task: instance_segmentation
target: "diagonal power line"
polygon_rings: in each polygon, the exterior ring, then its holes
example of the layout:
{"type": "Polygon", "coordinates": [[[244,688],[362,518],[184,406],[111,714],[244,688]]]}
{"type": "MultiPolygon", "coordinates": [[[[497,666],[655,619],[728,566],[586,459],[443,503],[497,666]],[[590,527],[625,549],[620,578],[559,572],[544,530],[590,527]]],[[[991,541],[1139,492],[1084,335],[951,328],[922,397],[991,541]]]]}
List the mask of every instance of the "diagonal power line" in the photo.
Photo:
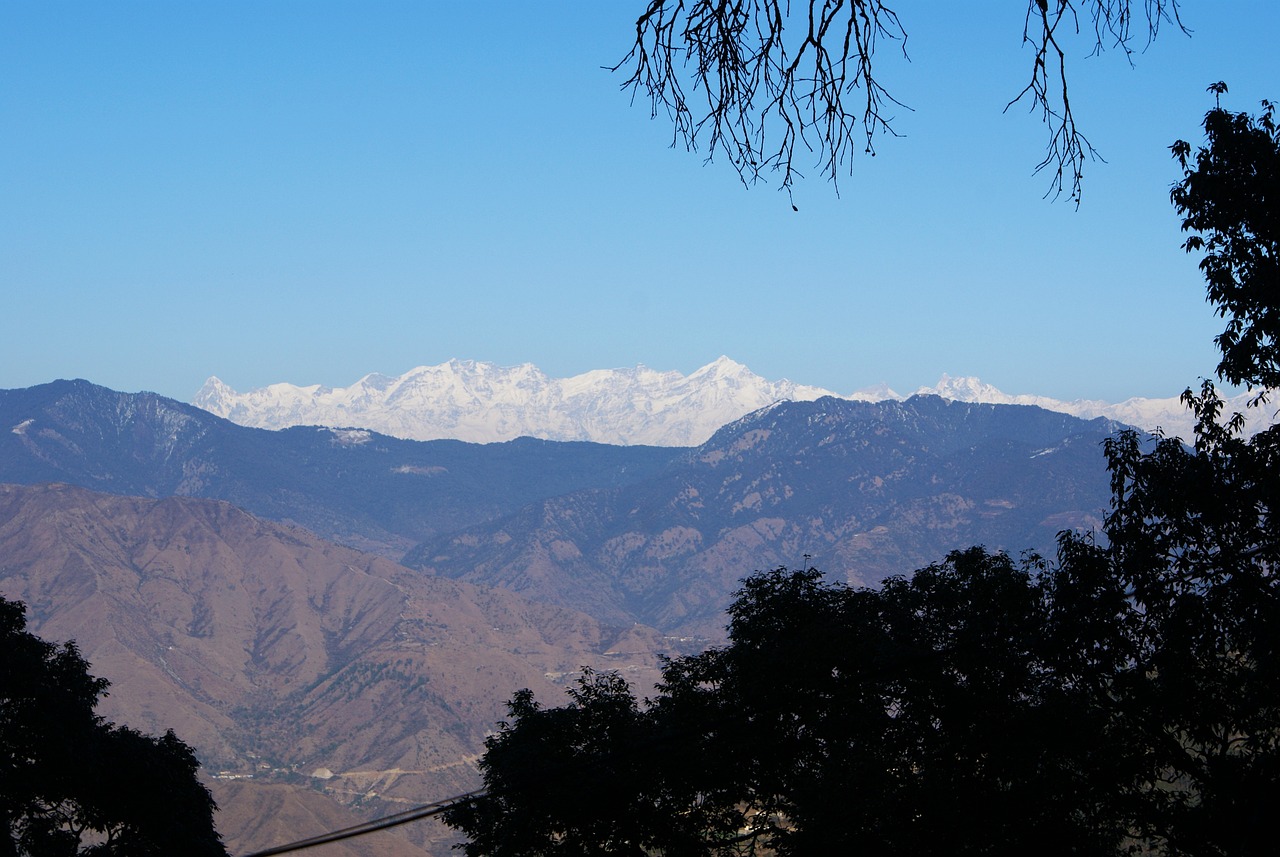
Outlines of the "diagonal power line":
{"type": "Polygon", "coordinates": [[[477,790],[448,798],[388,816],[377,818],[361,824],[248,854],[243,857],[269,857],[359,836],[419,820],[439,814],[458,803],[485,795],[485,791],[477,790]]]}

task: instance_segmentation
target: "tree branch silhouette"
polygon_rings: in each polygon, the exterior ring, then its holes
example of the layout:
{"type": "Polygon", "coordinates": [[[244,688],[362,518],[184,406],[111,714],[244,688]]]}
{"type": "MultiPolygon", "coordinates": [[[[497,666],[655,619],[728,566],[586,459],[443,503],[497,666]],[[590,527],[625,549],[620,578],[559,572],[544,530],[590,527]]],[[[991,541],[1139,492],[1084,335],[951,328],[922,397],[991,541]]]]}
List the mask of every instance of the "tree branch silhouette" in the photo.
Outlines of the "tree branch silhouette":
{"type": "MultiPolygon", "coordinates": [[[[880,0],[651,0],[636,21],[633,47],[611,70],[628,75],[620,86],[649,101],[651,117],[666,116],[672,123],[672,144],[695,152],[705,145],[707,161],[724,156],[746,186],[774,173],[790,199],[806,151],[814,157],[814,167],[839,190],[839,176],[850,173],[856,154],[875,156],[878,137],[896,135],[894,108],[910,109],[882,84],[876,54],[884,41],[893,42],[907,60],[907,29],[891,4],[880,0]]],[[[1022,42],[1033,50],[1029,82],[1005,108],[1025,101],[1050,132],[1044,157],[1035,168],[1051,174],[1047,195],[1080,201],[1085,163],[1100,156],[1077,125],[1069,96],[1065,36],[1079,36],[1081,8],[1093,27],[1093,54],[1116,47],[1132,62],[1135,34],[1133,0],[1028,0],[1022,42]]],[[[1148,45],[1164,24],[1173,24],[1184,32],[1176,0],[1148,0],[1142,4],[1148,45]]]]}

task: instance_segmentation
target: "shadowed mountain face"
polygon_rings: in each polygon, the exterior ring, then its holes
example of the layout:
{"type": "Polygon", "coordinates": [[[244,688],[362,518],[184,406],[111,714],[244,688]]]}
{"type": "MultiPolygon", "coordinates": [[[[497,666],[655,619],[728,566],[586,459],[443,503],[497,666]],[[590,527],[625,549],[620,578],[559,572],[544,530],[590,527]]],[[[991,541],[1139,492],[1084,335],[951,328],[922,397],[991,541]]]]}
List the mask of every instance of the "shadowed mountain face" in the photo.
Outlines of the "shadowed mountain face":
{"type": "MultiPolygon", "coordinates": [[[[528,686],[553,705],[562,697],[559,687],[583,665],[623,670],[643,688],[656,678],[655,652],[666,645],[654,632],[632,626],[612,632],[580,613],[527,601],[514,593],[423,576],[388,561],[325,542],[300,529],[262,521],[226,503],[186,498],[142,499],[103,494],[65,485],[0,486],[0,594],[26,602],[32,631],[50,640],[76,639],[95,673],[113,682],[101,711],[113,720],[155,733],[170,728],[195,747],[216,786],[224,808],[218,823],[235,854],[279,843],[241,837],[287,834],[276,826],[260,827],[262,806],[338,826],[348,817],[332,802],[361,803],[363,814],[390,812],[468,790],[477,783],[471,763],[514,690],[528,686]]],[[[324,831],[294,828],[286,840],[324,831]]]]}
{"type": "Polygon", "coordinates": [[[491,445],[397,440],[358,429],[293,428],[276,432],[243,428],[192,407],[150,394],[121,394],[83,382],[57,382],[0,395],[0,479],[28,483],[57,480],[122,494],[203,496],[227,500],[265,518],[301,524],[329,539],[396,557],[416,544],[404,561],[439,576],[508,587],[541,601],[578,608],[611,623],[641,622],[688,635],[718,636],[724,607],[740,578],[755,569],[810,562],[856,583],[868,583],[939,560],[949,550],[979,543],[993,548],[1050,550],[1059,529],[1093,526],[1108,499],[1100,442],[1116,425],[1103,420],[1086,421],[1032,407],[959,403],[928,396],[874,403],[832,399],[775,405],[731,424],[694,450],[521,440],[491,445]]]}
{"type": "Polygon", "coordinates": [[[860,585],[919,568],[956,549],[978,544],[1015,553],[1028,549],[1050,552],[1059,530],[1096,526],[1109,498],[1101,441],[1117,426],[1105,420],[1085,421],[1031,407],[955,403],[932,397],[916,397],[904,402],[859,403],[828,398],[806,403],[781,403],[731,424],[654,479],[616,489],[584,491],[544,500],[508,517],[428,540],[406,556],[405,563],[441,576],[506,587],[543,601],[574,607],[611,622],[640,621],[674,633],[717,636],[723,626],[723,611],[739,579],[752,570],[808,562],[860,585]]]}
{"type": "Polygon", "coordinates": [[[26,389],[0,391],[0,482],[27,484],[58,481],[118,494],[155,497],[194,496],[226,500],[261,517],[303,525],[324,537],[395,558],[423,539],[510,513],[536,500],[585,488],[624,485],[658,473],[680,450],[651,447],[620,447],[589,443],[557,443],[526,438],[500,444],[480,445],[445,440],[425,442],[399,440],[363,430],[294,428],[276,432],[241,427],[199,409],[151,393],[123,394],[82,381],[60,381],[26,389]]]}

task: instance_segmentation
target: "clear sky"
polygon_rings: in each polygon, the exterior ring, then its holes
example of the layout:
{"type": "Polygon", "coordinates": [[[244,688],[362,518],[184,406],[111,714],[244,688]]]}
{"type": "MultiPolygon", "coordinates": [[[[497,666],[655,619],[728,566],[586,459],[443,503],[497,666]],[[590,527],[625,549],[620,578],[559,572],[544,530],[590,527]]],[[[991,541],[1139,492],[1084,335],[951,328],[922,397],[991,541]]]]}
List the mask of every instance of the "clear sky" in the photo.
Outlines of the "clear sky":
{"type": "Polygon", "coordinates": [[[1217,365],[1211,339],[1219,329],[1167,198],[1178,172],[1166,148],[1178,137],[1197,142],[1211,81],[1229,83],[1228,108],[1255,111],[1261,98],[1280,99],[1280,3],[1182,0],[1189,39],[1170,27],[1130,68],[1118,51],[1091,58],[1088,38],[1073,44],[1071,92],[1080,125],[1108,162],[1089,165],[1082,206],[1042,200],[1048,179],[1032,174],[1047,133],[1022,107],[1001,113],[1029,73],[1020,3],[899,2],[911,61],[884,50],[880,78],[914,112],[897,111],[902,139],[886,140],[842,181],[840,197],[814,173],[796,189],[797,213],[772,186],[743,187],[727,164],[669,148],[671,128],[618,90],[619,77],[601,69],[625,54],[641,1],[507,2],[0,0],[0,388],[24,387],[66,376],[188,400],[210,374],[241,390],[281,381],[345,386],[372,371],[393,374],[456,357],[512,365],[531,361],[553,376],[639,364],[688,372],[725,353],[761,374],[847,392],[882,381],[905,393],[947,374],[976,375],[1008,392],[1111,399],[1173,395],[1217,365]]]}

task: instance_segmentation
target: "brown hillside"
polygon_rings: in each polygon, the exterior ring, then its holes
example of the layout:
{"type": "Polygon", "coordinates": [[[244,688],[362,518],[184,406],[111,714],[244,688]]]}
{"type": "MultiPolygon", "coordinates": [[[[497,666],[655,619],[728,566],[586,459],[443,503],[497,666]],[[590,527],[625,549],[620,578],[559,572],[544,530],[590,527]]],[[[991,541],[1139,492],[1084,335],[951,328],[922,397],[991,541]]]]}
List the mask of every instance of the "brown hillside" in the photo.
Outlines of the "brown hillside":
{"type": "MultiPolygon", "coordinates": [[[[113,683],[101,710],[111,719],[153,732],[171,728],[197,749],[208,774],[222,783],[283,784],[296,791],[320,793],[369,817],[466,791],[477,783],[472,763],[514,689],[531,686],[547,702],[558,703],[562,685],[584,665],[622,671],[646,688],[656,676],[655,653],[664,643],[649,629],[608,630],[581,613],[530,602],[512,593],[438,579],[321,540],[306,531],[260,520],[226,503],[188,498],[153,500],[99,494],[62,484],[30,487],[0,486],[0,594],[27,602],[32,631],[50,640],[76,639],[95,672],[113,683]]],[[[305,793],[269,801],[260,789],[220,787],[221,825],[233,854],[270,846],[261,836],[307,836],[319,833],[311,824],[345,823],[348,813],[325,816],[305,793]],[[277,819],[273,827],[262,820],[264,811],[277,819]]]]}

